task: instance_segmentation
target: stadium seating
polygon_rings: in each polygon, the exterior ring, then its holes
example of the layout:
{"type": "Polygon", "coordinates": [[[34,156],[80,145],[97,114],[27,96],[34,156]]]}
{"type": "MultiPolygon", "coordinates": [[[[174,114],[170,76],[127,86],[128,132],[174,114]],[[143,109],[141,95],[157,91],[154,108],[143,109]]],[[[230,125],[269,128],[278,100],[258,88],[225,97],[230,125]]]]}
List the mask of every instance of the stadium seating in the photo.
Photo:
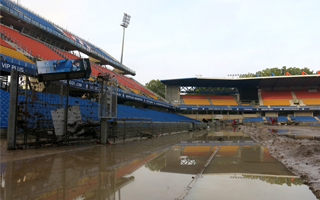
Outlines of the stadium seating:
{"type": "Polygon", "coordinates": [[[263,104],[266,105],[290,105],[290,103],[288,99],[278,99],[276,100],[263,100],[263,104]]]}
{"type": "MultiPolygon", "coordinates": [[[[288,120],[288,118],[284,116],[280,116],[278,117],[271,117],[273,118],[277,118],[278,122],[287,122],[288,120]]],[[[266,117],[266,120],[269,121],[269,117],[266,117]]]]}
{"type": "Polygon", "coordinates": [[[289,99],[293,99],[292,95],[290,91],[260,91],[263,103],[263,105],[268,105],[272,106],[277,105],[290,105],[289,99]]]}
{"type": "Polygon", "coordinates": [[[320,98],[318,99],[302,99],[303,103],[310,106],[315,105],[319,106],[320,104],[320,98]]]}
{"type": "Polygon", "coordinates": [[[101,74],[101,71],[96,68],[92,63],[90,63],[91,69],[91,75],[95,76],[96,78],[100,72],[101,74]]]}
{"type": "Polygon", "coordinates": [[[299,90],[301,91],[294,91],[295,94],[297,98],[302,100],[304,104],[309,106],[316,105],[320,105],[320,91],[315,92],[311,92],[305,91],[299,90]]]}
{"type": "Polygon", "coordinates": [[[206,95],[183,95],[181,96],[183,100],[185,105],[211,105],[206,95]]]}
{"type": "Polygon", "coordinates": [[[1,104],[0,109],[0,127],[2,128],[6,128],[7,126],[8,121],[9,105],[9,92],[5,91],[1,89],[0,90],[0,100],[1,104]]]}
{"type": "MultiPolygon", "coordinates": [[[[92,62],[91,63],[91,68],[95,68],[101,73],[101,72],[106,73],[111,75],[109,76],[114,76],[118,81],[118,83],[125,87],[129,89],[133,92],[137,94],[146,96],[150,97],[154,99],[156,99],[158,98],[145,88],[133,80],[129,78],[112,71],[109,70],[96,64],[92,62]]],[[[94,69],[94,71],[92,74],[96,73],[97,71],[94,69]]]]}
{"type": "Polygon", "coordinates": [[[224,95],[210,95],[207,97],[209,97],[213,105],[238,105],[237,103],[232,96],[224,95]]]}
{"type": "Polygon", "coordinates": [[[252,118],[243,118],[243,122],[263,122],[263,118],[261,117],[256,117],[252,118]]]}
{"type": "Polygon", "coordinates": [[[320,91],[315,92],[301,91],[294,91],[295,94],[297,98],[305,99],[309,99],[318,98],[320,99],[320,91]]]}
{"type": "Polygon", "coordinates": [[[291,99],[293,98],[291,92],[289,91],[260,91],[261,95],[263,100],[268,99],[291,99]]]}
{"type": "Polygon", "coordinates": [[[30,54],[36,57],[39,57],[46,60],[62,60],[64,59],[48,47],[46,46],[42,43],[30,38],[25,36],[14,30],[3,25],[0,25],[1,30],[7,37],[11,38],[11,37],[15,39],[13,39],[19,46],[23,46],[26,47],[31,50],[30,54]]]}
{"type": "Polygon", "coordinates": [[[15,50],[13,47],[4,40],[1,38],[0,39],[0,45],[11,49],[15,50]]]}
{"type": "Polygon", "coordinates": [[[313,117],[307,116],[298,116],[296,117],[290,117],[291,119],[296,121],[297,122],[318,122],[318,120],[313,117]]]}
{"type": "Polygon", "coordinates": [[[21,60],[31,63],[33,63],[30,59],[24,56],[24,55],[17,51],[11,48],[5,47],[6,46],[1,46],[1,52],[0,50],[1,54],[2,54],[15,58],[21,60]]]}
{"type": "MultiPolygon", "coordinates": [[[[31,102],[29,96],[28,103],[28,112],[31,116],[35,116],[35,118],[28,118],[28,122],[30,127],[34,127],[38,119],[42,119],[41,120],[40,126],[44,127],[53,126],[51,111],[56,109],[60,107],[60,96],[57,94],[47,94],[43,95],[41,92],[36,92],[37,99],[31,102]]],[[[182,121],[197,122],[197,121],[181,115],[178,115],[166,112],[162,112],[148,109],[136,108],[129,106],[118,104],[117,109],[117,117],[122,118],[151,118],[151,121],[158,122],[178,122],[182,121]]],[[[76,97],[69,96],[69,105],[79,105],[79,106],[83,121],[91,120],[92,121],[99,121],[98,114],[98,103],[89,100],[76,97]]],[[[0,89],[0,98],[1,102],[0,111],[0,122],[1,128],[6,128],[8,125],[9,101],[9,92],[0,89]]],[[[25,96],[23,95],[18,95],[18,101],[24,102],[25,96]]],[[[66,103],[66,97],[63,97],[62,103],[65,105],[66,103]]],[[[39,126],[39,122],[37,125],[39,126]]]]}

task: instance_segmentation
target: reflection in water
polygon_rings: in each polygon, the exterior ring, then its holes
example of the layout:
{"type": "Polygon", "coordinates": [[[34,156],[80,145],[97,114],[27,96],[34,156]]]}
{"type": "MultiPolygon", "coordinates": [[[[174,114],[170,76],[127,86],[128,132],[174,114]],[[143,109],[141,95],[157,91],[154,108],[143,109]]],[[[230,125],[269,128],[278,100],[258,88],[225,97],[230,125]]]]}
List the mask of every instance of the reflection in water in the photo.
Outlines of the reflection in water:
{"type": "Polygon", "coordinates": [[[73,199],[77,198],[82,199],[115,199],[121,197],[120,189],[133,182],[135,178],[129,175],[151,160],[155,158],[159,159],[157,155],[162,155],[166,148],[185,139],[190,138],[191,134],[186,133],[184,134],[171,135],[154,139],[133,142],[125,144],[106,146],[98,146],[82,150],[44,156],[35,158],[3,163],[1,163],[1,199],[9,200],[14,199],[73,199]]]}
{"type": "Polygon", "coordinates": [[[320,140],[320,136],[316,134],[311,132],[307,133],[306,133],[302,130],[291,130],[281,129],[281,127],[278,129],[268,129],[264,128],[261,130],[267,131],[278,134],[279,135],[288,137],[294,139],[303,139],[316,140],[320,140]]]}
{"type": "MultiPolygon", "coordinates": [[[[219,147],[217,152],[205,170],[203,176],[227,175],[228,180],[258,180],[265,183],[289,186],[302,184],[301,180],[289,171],[269,154],[267,149],[256,143],[237,129],[226,130],[204,131],[193,133],[179,134],[109,146],[98,146],[86,149],[11,162],[1,163],[1,199],[71,199],[173,199],[178,197],[191,180],[191,176],[198,174],[215,150],[219,147]]],[[[210,184],[220,184],[213,180],[210,184]]],[[[236,182],[232,184],[240,184],[236,182]]]]}

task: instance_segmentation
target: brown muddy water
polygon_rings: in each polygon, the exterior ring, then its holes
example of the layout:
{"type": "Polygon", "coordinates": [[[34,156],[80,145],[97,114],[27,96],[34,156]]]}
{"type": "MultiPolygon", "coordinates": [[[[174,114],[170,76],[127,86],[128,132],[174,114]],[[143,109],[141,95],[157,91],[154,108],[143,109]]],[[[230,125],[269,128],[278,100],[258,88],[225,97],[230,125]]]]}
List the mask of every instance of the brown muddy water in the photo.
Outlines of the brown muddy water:
{"type": "Polygon", "coordinates": [[[101,145],[73,147],[55,147],[32,150],[23,150],[9,151],[5,150],[3,141],[1,149],[1,183],[0,198],[7,200],[15,199],[58,200],[63,199],[70,200],[95,199],[128,200],[157,199],[161,200],[168,199],[274,199],[306,200],[316,199],[314,195],[302,181],[269,154],[268,150],[245,135],[237,129],[211,129],[197,132],[182,133],[141,140],[115,144],[107,146],[101,145]]]}

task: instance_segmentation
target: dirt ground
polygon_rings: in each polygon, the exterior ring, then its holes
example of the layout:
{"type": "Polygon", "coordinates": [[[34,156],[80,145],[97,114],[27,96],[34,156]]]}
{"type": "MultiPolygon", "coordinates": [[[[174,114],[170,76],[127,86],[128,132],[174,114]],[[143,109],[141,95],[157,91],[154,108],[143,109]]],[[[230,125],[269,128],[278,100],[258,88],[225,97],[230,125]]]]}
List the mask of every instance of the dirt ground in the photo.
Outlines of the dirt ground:
{"type": "Polygon", "coordinates": [[[310,188],[319,200],[320,198],[320,140],[294,139],[279,135],[270,131],[269,129],[283,129],[290,130],[301,133],[304,135],[311,135],[315,137],[320,136],[320,127],[298,126],[259,126],[257,127],[241,126],[242,131],[247,134],[251,137],[256,141],[260,143],[265,147],[269,149],[270,154],[281,162],[290,170],[301,178],[310,188]]]}

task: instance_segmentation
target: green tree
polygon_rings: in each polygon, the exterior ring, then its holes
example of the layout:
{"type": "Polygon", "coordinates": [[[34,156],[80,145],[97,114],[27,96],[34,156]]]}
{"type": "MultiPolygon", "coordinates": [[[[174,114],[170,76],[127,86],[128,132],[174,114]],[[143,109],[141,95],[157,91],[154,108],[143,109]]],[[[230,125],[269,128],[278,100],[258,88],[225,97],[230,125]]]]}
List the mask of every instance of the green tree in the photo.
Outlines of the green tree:
{"type": "Polygon", "coordinates": [[[162,83],[161,83],[159,79],[154,79],[145,84],[146,87],[155,93],[164,98],[165,98],[165,85],[162,83]]]}
{"type": "Polygon", "coordinates": [[[302,71],[306,72],[308,74],[313,74],[314,72],[308,68],[306,67],[302,68],[292,67],[286,68],[288,67],[284,66],[281,68],[267,68],[263,70],[257,72],[253,74],[244,75],[240,76],[241,78],[248,77],[255,77],[257,73],[258,73],[260,77],[263,76],[271,76],[271,72],[272,73],[276,76],[280,76],[283,75],[282,73],[284,72],[284,75],[287,71],[288,72],[292,75],[301,75],[302,71]]]}

